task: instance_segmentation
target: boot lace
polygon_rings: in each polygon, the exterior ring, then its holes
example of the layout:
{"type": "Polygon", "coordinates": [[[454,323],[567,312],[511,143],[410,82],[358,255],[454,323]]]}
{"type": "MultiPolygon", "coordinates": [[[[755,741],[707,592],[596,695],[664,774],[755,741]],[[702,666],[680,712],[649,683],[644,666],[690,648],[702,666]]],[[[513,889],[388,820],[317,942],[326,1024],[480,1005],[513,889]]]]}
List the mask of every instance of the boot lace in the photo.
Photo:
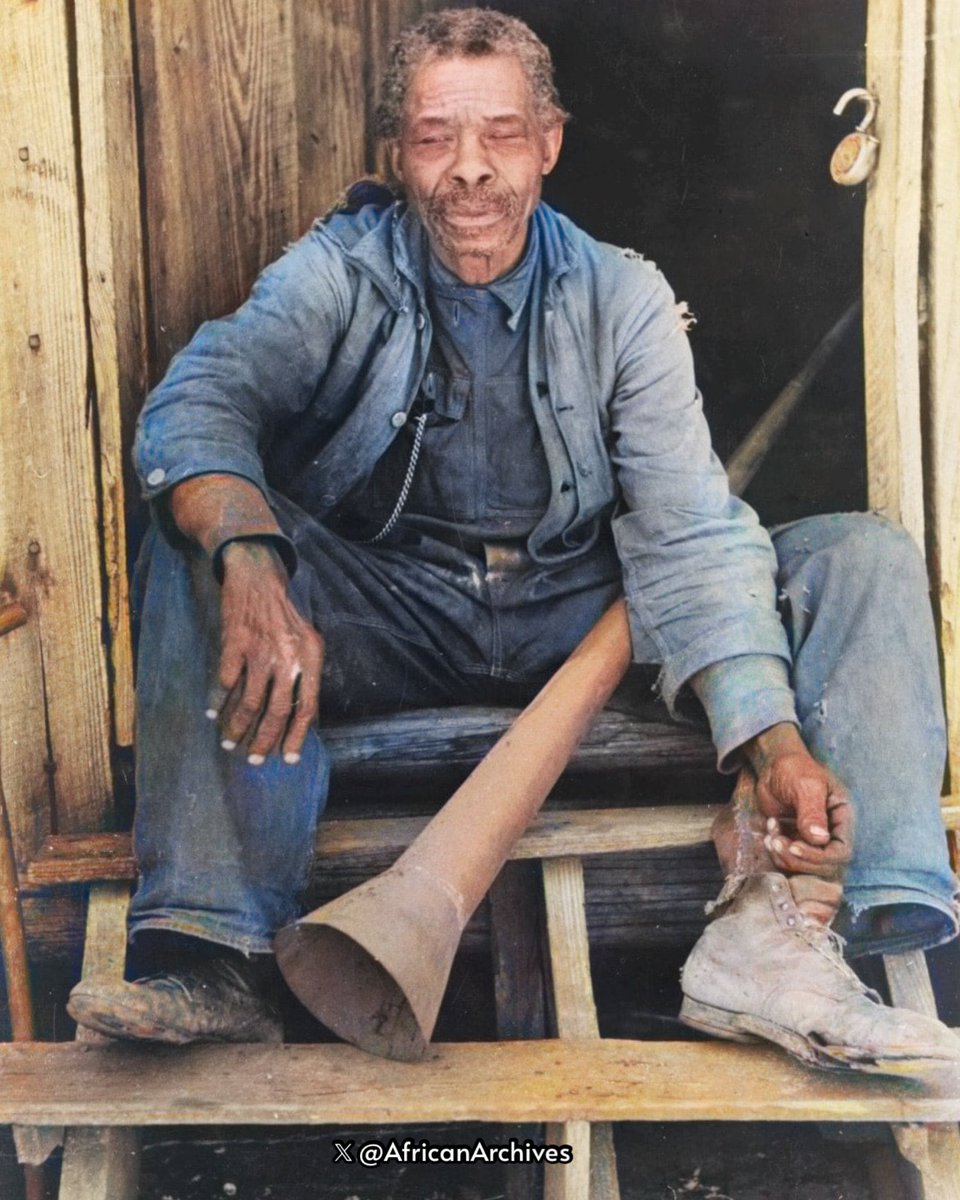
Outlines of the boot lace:
{"type": "Polygon", "coordinates": [[[809,917],[802,917],[795,933],[825,959],[866,997],[878,1004],[883,1004],[881,996],[862,981],[846,960],[844,953],[846,942],[842,936],[832,929],[809,917]]]}

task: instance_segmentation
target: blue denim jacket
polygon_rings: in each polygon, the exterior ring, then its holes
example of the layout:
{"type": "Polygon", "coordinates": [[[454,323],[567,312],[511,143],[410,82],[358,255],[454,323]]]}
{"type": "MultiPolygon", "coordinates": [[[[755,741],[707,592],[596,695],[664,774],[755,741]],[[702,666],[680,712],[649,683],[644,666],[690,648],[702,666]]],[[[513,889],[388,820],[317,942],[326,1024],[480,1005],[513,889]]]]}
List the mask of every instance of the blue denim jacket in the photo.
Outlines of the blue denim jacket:
{"type": "MultiPolygon", "coordinates": [[[[657,269],[636,253],[598,242],[543,203],[534,216],[542,253],[531,293],[529,365],[531,395],[550,470],[552,500],[528,541],[531,556],[546,563],[582,553],[609,514],[623,570],[636,660],[662,663],[661,692],[670,706],[683,683],[705,667],[745,656],[768,656],[760,684],[778,694],[775,719],[789,719],[788,644],[775,604],[775,558],[769,539],[750,507],[730,495],[723,467],[712,451],[685,330],[672,292],[657,269]]],[[[147,400],[139,424],[134,457],[147,499],[154,499],[184,478],[208,472],[236,473],[263,489],[274,487],[319,517],[328,512],[374,468],[412,404],[427,362],[432,328],[425,294],[427,270],[425,236],[412,211],[399,202],[321,221],[260,275],[248,301],[233,315],[203,325],[147,400]]],[[[729,743],[734,730],[719,730],[711,712],[717,744],[729,743]]]]}

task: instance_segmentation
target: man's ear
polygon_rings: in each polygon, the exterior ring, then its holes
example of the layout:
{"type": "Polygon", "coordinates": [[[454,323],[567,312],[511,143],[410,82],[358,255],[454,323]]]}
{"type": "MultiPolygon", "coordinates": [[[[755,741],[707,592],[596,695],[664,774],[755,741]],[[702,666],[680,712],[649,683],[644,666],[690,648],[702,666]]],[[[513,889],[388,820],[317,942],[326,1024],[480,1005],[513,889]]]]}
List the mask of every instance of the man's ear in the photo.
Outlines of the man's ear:
{"type": "Polygon", "coordinates": [[[559,157],[563,139],[563,125],[559,122],[546,130],[543,135],[544,143],[544,154],[542,172],[544,177],[552,171],[559,157]]]}
{"type": "Polygon", "coordinates": [[[399,139],[390,139],[387,143],[388,154],[392,171],[394,176],[400,183],[404,183],[402,168],[402,158],[399,139]]]}

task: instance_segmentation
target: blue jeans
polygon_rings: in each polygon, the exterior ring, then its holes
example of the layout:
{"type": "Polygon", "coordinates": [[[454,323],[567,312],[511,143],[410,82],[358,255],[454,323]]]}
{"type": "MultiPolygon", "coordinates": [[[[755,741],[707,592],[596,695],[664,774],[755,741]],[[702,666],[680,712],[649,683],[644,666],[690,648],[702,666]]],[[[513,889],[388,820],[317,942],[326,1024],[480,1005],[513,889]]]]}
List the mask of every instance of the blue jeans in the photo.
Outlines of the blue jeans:
{"type": "MultiPolygon", "coordinates": [[[[773,531],[781,610],[794,657],[793,682],[804,741],[849,786],[856,811],[856,848],[846,879],[842,927],[858,952],[937,945],[956,934],[954,890],[938,803],[946,747],[937,657],[924,565],[908,534],[883,519],[855,514],[809,518],[773,531]]],[[[138,745],[135,843],[141,878],[131,908],[131,932],[150,928],[186,933],[249,952],[269,952],[275,930],[295,918],[310,865],[316,822],[325,804],[329,767],[320,732],[310,732],[299,765],[289,767],[274,754],[259,768],[220,748],[217,726],[203,716],[216,672],[219,642],[219,590],[205,555],[152,529],[144,548],[139,571],[138,745]]],[[[521,554],[506,557],[421,539],[419,546],[362,546],[342,539],[276,496],[277,517],[300,553],[290,595],[327,639],[320,719],[458,703],[524,703],[543,683],[620,592],[619,568],[611,546],[559,569],[538,567],[521,554]]]]}

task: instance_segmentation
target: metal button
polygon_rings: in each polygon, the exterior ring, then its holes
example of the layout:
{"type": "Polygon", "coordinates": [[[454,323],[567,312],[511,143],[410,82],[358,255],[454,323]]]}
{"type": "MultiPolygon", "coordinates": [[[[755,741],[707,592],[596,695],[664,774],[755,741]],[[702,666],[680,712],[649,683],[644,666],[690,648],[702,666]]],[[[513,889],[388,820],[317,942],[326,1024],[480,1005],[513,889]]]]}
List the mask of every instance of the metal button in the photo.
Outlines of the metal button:
{"type": "Polygon", "coordinates": [[[151,486],[158,486],[166,479],[166,471],[162,468],[159,467],[152,470],[147,477],[147,483],[151,486]]]}
{"type": "Polygon", "coordinates": [[[425,318],[422,312],[418,312],[415,319],[415,323],[417,330],[422,330],[426,324],[425,318]]]}
{"type": "Polygon", "coordinates": [[[390,423],[395,429],[399,429],[406,423],[407,417],[405,412],[399,411],[393,414],[390,419],[390,423]]]}

